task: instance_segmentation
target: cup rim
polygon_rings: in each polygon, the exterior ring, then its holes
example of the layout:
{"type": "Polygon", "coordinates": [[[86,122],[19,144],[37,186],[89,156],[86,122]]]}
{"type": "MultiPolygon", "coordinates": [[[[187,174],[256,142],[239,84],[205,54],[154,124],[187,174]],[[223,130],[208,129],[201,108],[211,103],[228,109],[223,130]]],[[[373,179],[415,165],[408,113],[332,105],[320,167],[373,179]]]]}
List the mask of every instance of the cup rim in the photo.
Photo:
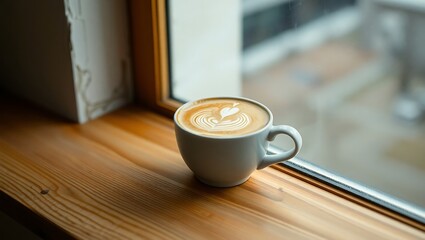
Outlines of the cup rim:
{"type": "Polygon", "coordinates": [[[195,100],[189,101],[180,106],[175,112],[173,117],[175,125],[176,125],[181,129],[184,131],[197,136],[212,139],[234,139],[243,138],[255,135],[263,131],[268,128],[273,122],[273,115],[271,111],[263,104],[255,100],[248,98],[244,97],[228,96],[215,96],[217,97],[212,97],[200,98],[195,100]],[[223,136],[215,136],[199,134],[194,131],[191,130],[182,126],[177,120],[178,113],[183,109],[188,106],[198,101],[203,101],[214,100],[216,99],[235,99],[249,102],[261,107],[262,108],[268,113],[269,117],[269,121],[261,128],[255,131],[240,135],[228,136],[229,135],[223,136]]]}

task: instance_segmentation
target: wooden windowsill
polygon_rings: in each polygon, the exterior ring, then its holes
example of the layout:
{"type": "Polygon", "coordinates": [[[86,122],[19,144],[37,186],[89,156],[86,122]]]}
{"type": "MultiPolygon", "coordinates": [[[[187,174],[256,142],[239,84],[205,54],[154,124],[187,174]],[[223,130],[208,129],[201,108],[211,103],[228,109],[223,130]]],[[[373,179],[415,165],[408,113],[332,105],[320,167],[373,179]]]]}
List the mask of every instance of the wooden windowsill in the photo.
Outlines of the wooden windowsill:
{"type": "Polygon", "coordinates": [[[362,239],[412,239],[425,238],[422,226],[413,227],[334,194],[291,175],[270,167],[254,173],[250,180],[240,186],[231,188],[212,188],[199,183],[184,163],[178,151],[174,136],[173,124],[171,120],[135,106],[130,106],[82,125],[74,124],[46,113],[9,100],[1,100],[0,105],[0,200],[1,210],[21,222],[35,232],[46,238],[95,238],[102,239],[167,238],[196,239],[200,238],[245,239],[264,239],[277,238],[298,239],[324,238],[343,239],[347,238],[362,239]]]}

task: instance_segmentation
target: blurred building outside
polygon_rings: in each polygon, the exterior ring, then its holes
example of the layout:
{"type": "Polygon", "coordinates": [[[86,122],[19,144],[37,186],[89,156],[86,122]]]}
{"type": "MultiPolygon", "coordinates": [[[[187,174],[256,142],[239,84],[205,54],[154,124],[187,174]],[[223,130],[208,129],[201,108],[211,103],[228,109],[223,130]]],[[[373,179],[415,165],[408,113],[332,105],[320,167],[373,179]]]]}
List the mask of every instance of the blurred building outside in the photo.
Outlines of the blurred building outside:
{"type": "MultiPolygon", "coordinates": [[[[332,0],[324,1],[302,0],[284,0],[202,1],[196,12],[188,8],[191,4],[182,4],[192,0],[172,0],[170,17],[173,94],[179,99],[186,100],[214,95],[240,95],[258,100],[273,110],[275,124],[287,124],[298,128],[303,136],[304,142],[300,157],[332,172],[419,206],[425,208],[425,149],[425,46],[425,2],[418,0],[332,0]],[[224,91],[203,85],[196,88],[194,83],[206,79],[215,86],[231,86],[224,91]],[[190,24],[197,26],[197,31],[188,31],[190,24]],[[194,22],[195,16],[194,12],[203,17],[194,22]],[[184,39],[187,48],[180,48],[184,39]],[[201,56],[206,53],[208,57],[203,61],[201,56]],[[181,69],[187,70],[185,75],[181,69]]],[[[278,139],[278,145],[287,149],[292,143],[283,137],[278,139]]]]}

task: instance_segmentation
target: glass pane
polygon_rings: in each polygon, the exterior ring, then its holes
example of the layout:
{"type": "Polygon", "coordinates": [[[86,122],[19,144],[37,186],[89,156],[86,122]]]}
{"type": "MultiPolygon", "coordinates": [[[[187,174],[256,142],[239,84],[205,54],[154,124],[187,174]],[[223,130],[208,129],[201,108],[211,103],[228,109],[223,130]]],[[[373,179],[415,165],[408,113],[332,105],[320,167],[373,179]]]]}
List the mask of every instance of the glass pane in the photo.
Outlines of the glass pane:
{"type": "MultiPolygon", "coordinates": [[[[273,111],[275,124],[289,124],[300,130],[305,141],[299,157],[325,169],[423,208],[425,207],[425,89],[425,7],[425,1],[382,0],[378,1],[362,0],[215,0],[169,0],[168,5],[172,97],[185,101],[202,97],[230,95],[244,96],[262,102],[273,111]]],[[[292,145],[283,136],[277,143],[278,147],[287,148],[292,145]]]]}

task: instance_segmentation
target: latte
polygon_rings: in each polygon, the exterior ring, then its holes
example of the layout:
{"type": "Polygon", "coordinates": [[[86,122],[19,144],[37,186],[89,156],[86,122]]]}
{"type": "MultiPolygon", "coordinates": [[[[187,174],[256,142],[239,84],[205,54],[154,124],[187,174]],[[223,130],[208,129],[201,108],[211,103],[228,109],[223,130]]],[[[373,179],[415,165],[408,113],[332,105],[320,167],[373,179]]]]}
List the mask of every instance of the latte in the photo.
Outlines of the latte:
{"type": "Polygon", "coordinates": [[[237,98],[213,98],[196,101],[182,107],[176,114],[176,120],[181,126],[197,134],[202,135],[223,137],[230,136],[238,136],[248,134],[256,131],[266,126],[270,119],[269,113],[262,106],[246,100],[237,98]]]}

